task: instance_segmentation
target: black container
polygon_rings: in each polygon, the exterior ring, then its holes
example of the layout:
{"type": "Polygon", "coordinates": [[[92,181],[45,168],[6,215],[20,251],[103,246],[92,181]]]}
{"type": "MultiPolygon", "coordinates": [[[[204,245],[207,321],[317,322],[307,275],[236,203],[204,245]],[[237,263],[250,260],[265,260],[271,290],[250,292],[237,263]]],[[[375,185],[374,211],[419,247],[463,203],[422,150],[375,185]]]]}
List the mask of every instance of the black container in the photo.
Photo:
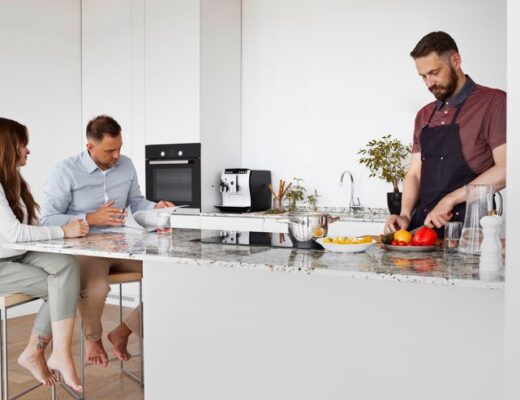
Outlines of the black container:
{"type": "Polygon", "coordinates": [[[401,192],[388,192],[387,195],[387,203],[390,214],[400,215],[401,210],[402,194],[401,192]]]}

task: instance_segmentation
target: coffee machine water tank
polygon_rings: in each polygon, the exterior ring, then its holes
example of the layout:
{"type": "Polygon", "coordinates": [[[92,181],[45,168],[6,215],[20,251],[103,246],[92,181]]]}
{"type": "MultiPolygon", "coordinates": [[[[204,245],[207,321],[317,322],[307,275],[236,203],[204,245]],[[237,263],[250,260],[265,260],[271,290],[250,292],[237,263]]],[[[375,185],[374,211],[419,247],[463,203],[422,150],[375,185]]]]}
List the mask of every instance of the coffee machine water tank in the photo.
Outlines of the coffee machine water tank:
{"type": "Polygon", "coordinates": [[[226,169],[222,172],[219,187],[222,198],[222,204],[215,206],[222,211],[229,212],[239,212],[262,211],[268,210],[271,206],[271,194],[269,188],[269,184],[271,184],[271,172],[264,170],[254,170],[242,168],[236,168],[234,169],[226,169]]]}

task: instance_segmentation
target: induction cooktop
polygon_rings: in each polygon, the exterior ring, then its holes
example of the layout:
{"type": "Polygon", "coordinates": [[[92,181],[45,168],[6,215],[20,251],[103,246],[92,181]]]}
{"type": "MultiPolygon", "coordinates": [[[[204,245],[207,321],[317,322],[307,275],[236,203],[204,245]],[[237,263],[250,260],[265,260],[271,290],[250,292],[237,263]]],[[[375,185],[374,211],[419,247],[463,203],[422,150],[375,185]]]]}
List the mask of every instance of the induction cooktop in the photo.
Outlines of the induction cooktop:
{"type": "Polygon", "coordinates": [[[324,250],[321,246],[313,240],[308,242],[298,242],[292,239],[288,233],[263,232],[245,231],[226,231],[222,230],[218,236],[206,237],[193,240],[203,243],[230,245],[251,246],[258,246],[282,248],[293,248],[319,250],[324,250]]]}

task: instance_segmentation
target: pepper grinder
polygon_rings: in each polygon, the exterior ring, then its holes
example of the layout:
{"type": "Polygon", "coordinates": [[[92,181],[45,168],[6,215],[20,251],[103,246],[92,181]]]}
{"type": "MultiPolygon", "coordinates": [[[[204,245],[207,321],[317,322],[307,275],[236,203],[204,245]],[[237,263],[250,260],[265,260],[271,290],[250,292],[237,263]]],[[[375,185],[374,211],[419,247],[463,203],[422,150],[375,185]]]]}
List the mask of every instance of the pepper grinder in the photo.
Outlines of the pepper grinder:
{"type": "Polygon", "coordinates": [[[501,245],[499,235],[502,222],[502,218],[497,215],[483,216],[480,221],[480,225],[482,226],[483,238],[481,245],[480,262],[480,272],[497,272],[502,268],[501,245]]]}

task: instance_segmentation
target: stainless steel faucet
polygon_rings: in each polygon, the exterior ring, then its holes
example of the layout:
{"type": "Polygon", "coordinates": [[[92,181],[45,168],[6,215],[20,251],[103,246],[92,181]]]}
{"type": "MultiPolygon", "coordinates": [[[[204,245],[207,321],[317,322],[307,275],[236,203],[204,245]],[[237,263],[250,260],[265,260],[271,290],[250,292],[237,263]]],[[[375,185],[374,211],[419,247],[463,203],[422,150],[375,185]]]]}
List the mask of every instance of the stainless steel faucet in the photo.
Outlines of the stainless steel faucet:
{"type": "Polygon", "coordinates": [[[354,199],[354,180],[353,175],[350,171],[346,170],[342,172],[340,179],[340,185],[344,185],[344,178],[346,174],[348,174],[350,178],[350,195],[349,208],[349,212],[352,212],[360,210],[363,208],[361,205],[359,198],[354,199]]]}

